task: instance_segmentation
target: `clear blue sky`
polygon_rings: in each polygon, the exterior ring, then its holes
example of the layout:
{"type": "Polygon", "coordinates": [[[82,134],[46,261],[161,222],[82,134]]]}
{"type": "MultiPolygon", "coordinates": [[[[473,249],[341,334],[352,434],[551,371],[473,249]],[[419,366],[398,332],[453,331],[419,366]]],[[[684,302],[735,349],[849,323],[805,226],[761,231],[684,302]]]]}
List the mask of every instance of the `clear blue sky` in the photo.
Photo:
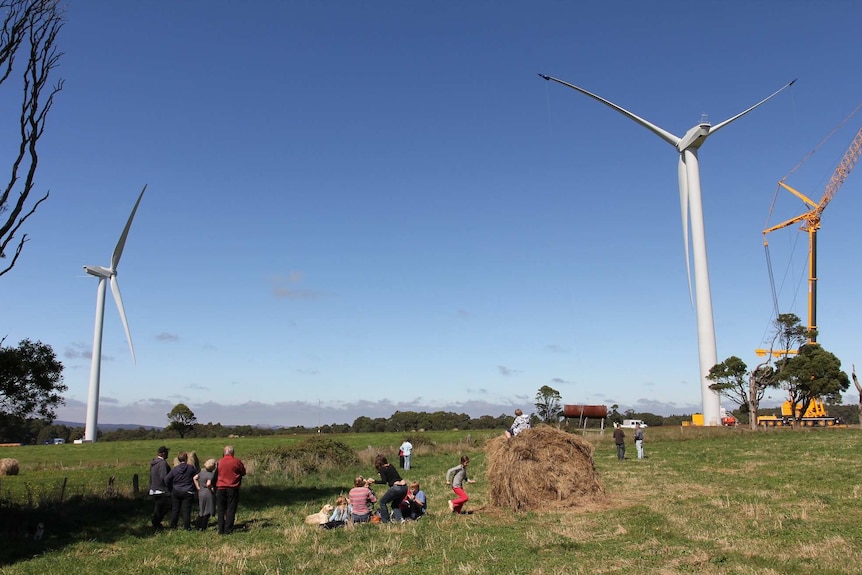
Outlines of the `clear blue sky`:
{"type": "MultiPolygon", "coordinates": [[[[309,2],[127,2],[71,1],[59,42],[65,54],[55,77],[65,79],[43,139],[37,191],[52,194],[25,227],[30,239],[16,268],[0,280],[3,334],[11,345],[26,337],[50,344],[63,362],[69,391],[59,419],[84,421],[97,282],[82,272],[82,265],[106,265],[140,188],[149,185],[128,238],[118,275],[138,361],[133,365],[113,301],[106,306],[100,423],[166,424],[165,414],[179,401],[188,404],[203,423],[288,425],[351,422],[359,415],[386,416],[397,410],[443,410],[492,415],[531,408],[537,388],[547,384],[560,391],[565,403],[603,404],[667,414],[701,410],[695,313],[689,301],[679,210],[676,151],[652,134],[592,100],[536,75],[548,73],[597,93],[680,136],[706,114],[718,124],[798,77],[795,86],[714,136],[699,150],[719,360],[737,354],[752,366],[768,332],[773,306],[761,237],[779,180],[862,100],[857,51],[862,4],[855,2],[309,2]]],[[[862,167],[827,207],[819,237],[819,341],[849,366],[861,362],[858,216],[862,202],[862,167]]],[[[806,236],[795,227],[769,236],[783,310],[806,318],[806,236]]],[[[862,122],[861,113],[787,181],[818,199],[832,170],[862,122]]],[[[803,212],[802,204],[783,191],[770,224],[803,212]]]]}

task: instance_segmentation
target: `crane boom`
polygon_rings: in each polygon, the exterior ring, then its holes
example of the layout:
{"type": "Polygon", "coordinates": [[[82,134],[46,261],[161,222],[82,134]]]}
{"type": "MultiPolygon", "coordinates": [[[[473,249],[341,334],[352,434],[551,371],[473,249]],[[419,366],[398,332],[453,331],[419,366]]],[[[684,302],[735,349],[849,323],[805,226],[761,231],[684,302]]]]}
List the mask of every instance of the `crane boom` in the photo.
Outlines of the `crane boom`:
{"type": "Polygon", "coordinates": [[[800,229],[809,233],[809,270],[808,319],[809,343],[816,343],[817,324],[816,319],[816,237],[823,211],[846,180],[862,154],[862,128],[860,128],[831,177],[819,202],[815,202],[787,184],[782,179],[778,184],[799,198],[807,205],[811,207],[809,211],[764,230],[764,246],[769,246],[765,236],[771,232],[788,226],[798,222],[803,222],[800,229]]]}
{"type": "Polygon", "coordinates": [[[832,176],[824,192],[822,199],[815,209],[813,216],[819,225],[820,216],[827,205],[833,198],[857,163],[862,152],[862,128],[860,128],[855,137],[832,176]]]}

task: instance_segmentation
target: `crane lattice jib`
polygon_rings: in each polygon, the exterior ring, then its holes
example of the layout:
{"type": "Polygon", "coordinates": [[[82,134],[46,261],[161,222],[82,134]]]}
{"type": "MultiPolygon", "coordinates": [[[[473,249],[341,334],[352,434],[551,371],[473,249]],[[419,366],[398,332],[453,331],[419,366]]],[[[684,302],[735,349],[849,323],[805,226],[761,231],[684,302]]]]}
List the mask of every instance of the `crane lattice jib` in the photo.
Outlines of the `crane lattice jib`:
{"type": "Polygon", "coordinates": [[[817,207],[811,212],[811,216],[808,220],[810,225],[819,226],[819,222],[823,211],[828,204],[842,185],[858,161],[862,151],[862,128],[860,128],[832,176],[817,207]]]}
{"type": "MultiPolygon", "coordinates": [[[[816,315],[817,282],[816,263],[816,237],[823,211],[843,184],[854,167],[862,154],[862,128],[860,128],[838,165],[825,189],[821,200],[817,203],[781,180],[778,185],[793,194],[812,209],[806,212],[769,228],[763,231],[765,250],[769,261],[767,234],[798,222],[802,222],[800,228],[808,233],[809,239],[809,263],[808,316],[809,344],[816,343],[817,326],[816,315]]],[[[777,313],[777,303],[770,266],[770,280],[773,286],[773,297],[777,313]]],[[[857,112],[861,105],[853,113],[857,112]]]]}

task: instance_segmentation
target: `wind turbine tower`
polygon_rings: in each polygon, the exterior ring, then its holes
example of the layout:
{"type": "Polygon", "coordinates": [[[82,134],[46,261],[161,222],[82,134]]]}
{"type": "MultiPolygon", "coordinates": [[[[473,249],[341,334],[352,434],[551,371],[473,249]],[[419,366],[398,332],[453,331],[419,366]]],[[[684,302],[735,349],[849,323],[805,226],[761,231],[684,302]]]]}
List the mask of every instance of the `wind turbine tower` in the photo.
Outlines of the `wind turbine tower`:
{"type": "Polygon", "coordinates": [[[112,255],[110,267],[106,268],[101,266],[84,266],[84,270],[89,274],[99,278],[97,293],[95,323],[85,430],[84,441],[89,442],[95,442],[97,437],[97,426],[99,403],[101,355],[105,300],[107,283],[110,282],[112,293],[122,321],[134,364],[135,356],[131,336],[116,277],[117,269],[134,216],[146,189],[145,185],[136,202],[112,255]]]}
{"type": "Polygon", "coordinates": [[[709,371],[717,362],[714,322],[710,289],[698,159],[698,150],[709,136],[758,107],[793,84],[793,80],[766,98],[740,113],[714,126],[704,118],[681,138],[655,125],[610,101],[579,87],[550,76],[539,74],[543,79],[559,83],[592,98],[613,109],[646,128],[674,147],[679,154],[678,175],[686,265],[690,296],[692,298],[690,252],[694,260],[694,301],[696,305],[700,377],[705,426],[720,426],[720,396],[709,388],[710,382],[707,378],[709,371]],[[689,229],[691,234],[691,248],[689,248],[689,229]]]}

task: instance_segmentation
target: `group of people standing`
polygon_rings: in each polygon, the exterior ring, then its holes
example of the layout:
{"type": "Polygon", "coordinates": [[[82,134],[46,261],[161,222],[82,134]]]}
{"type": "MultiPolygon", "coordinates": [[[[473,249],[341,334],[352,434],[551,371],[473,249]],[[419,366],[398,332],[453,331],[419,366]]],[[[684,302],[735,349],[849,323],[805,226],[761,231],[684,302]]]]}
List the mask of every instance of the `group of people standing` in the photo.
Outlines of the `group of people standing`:
{"type": "Polygon", "coordinates": [[[169,450],[164,446],[158,448],[156,457],[151,461],[150,468],[149,494],[154,499],[154,509],[151,522],[154,529],[160,529],[164,518],[170,508],[170,528],[177,528],[181,518],[184,530],[191,530],[191,511],[194,498],[198,498],[199,514],[194,526],[201,531],[207,529],[211,515],[217,515],[218,534],[229,534],[233,531],[239,499],[239,490],[246,470],[242,461],[234,456],[234,448],[229,445],[224,447],[222,459],[209,459],[199,468],[197,457],[185,451],[179,452],[176,465],[172,468],[167,461],[169,450]]]}
{"type": "MultiPolygon", "coordinates": [[[[613,436],[617,451],[617,456],[620,461],[625,459],[626,446],[625,443],[625,435],[619,423],[616,422],[613,436]]],[[[644,432],[640,424],[636,424],[635,429],[634,436],[638,459],[644,459],[644,449],[643,445],[644,439],[644,432]]]]}

